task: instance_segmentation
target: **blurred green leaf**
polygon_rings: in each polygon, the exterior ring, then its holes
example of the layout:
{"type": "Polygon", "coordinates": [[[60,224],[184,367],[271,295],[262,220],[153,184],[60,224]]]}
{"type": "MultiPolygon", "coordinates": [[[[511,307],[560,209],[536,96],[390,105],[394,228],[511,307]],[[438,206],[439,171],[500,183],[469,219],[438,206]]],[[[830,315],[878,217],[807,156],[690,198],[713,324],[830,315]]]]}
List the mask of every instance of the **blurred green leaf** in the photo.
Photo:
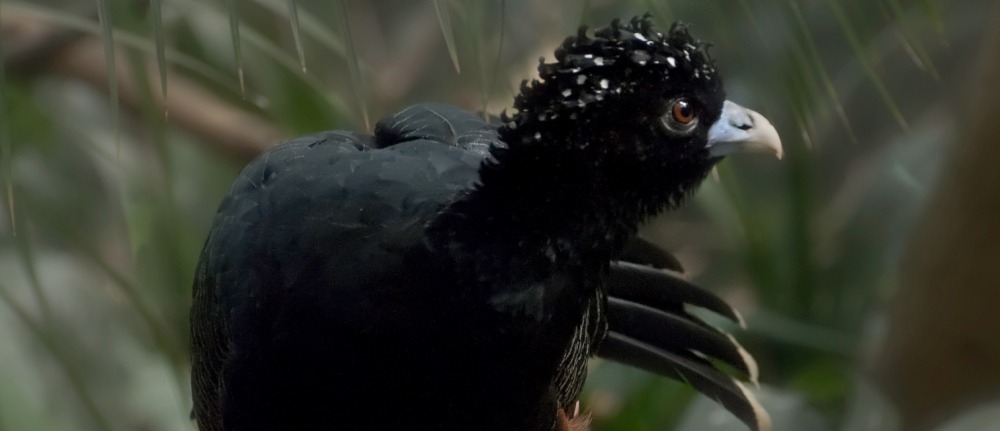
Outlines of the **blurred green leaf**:
{"type": "Polygon", "coordinates": [[[226,6],[228,11],[230,35],[236,64],[237,75],[241,93],[245,97],[246,91],[243,64],[242,51],[242,41],[240,35],[240,22],[237,7],[237,0],[226,0],[226,6]]]}
{"type": "Polygon", "coordinates": [[[827,0],[828,3],[838,24],[846,37],[855,53],[855,59],[860,65],[868,77],[889,110],[899,125],[904,131],[909,129],[908,124],[885,85],[883,81],[868,62],[861,40],[851,23],[851,19],[847,15],[840,3],[840,0],[827,0]]]}
{"type": "Polygon", "coordinates": [[[296,50],[301,66],[303,74],[307,72],[304,50],[300,34],[299,16],[297,9],[297,0],[287,0],[288,4],[288,15],[290,20],[290,24],[295,44],[296,50]]]}
{"type": "Polygon", "coordinates": [[[454,36],[454,32],[447,7],[443,0],[433,0],[433,2],[435,9],[445,42],[447,46],[454,68],[457,73],[461,73],[454,36]]]}
{"type": "Polygon", "coordinates": [[[348,11],[343,0],[336,0],[334,9],[338,22],[337,27],[341,33],[341,37],[345,42],[347,53],[348,66],[352,83],[352,89],[364,122],[364,126],[365,130],[371,130],[367,104],[367,84],[361,69],[360,60],[354,44],[348,11]]]}
{"type": "Polygon", "coordinates": [[[118,84],[117,79],[115,55],[116,47],[113,32],[113,24],[111,21],[111,7],[108,3],[112,0],[97,0],[99,21],[102,31],[102,39],[104,43],[104,51],[108,85],[110,95],[111,111],[115,133],[116,151],[116,159],[120,149],[120,125],[118,121],[119,114],[118,84]]]}
{"type": "Polygon", "coordinates": [[[168,98],[167,85],[167,77],[166,42],[163,28],[162,5],[162,0],[152,0],[150,4],[150,19],[153,25],[156,54],[161,93],[164,107],[164,117],[166,119],[168,110],[167,105],[168,98]]]}

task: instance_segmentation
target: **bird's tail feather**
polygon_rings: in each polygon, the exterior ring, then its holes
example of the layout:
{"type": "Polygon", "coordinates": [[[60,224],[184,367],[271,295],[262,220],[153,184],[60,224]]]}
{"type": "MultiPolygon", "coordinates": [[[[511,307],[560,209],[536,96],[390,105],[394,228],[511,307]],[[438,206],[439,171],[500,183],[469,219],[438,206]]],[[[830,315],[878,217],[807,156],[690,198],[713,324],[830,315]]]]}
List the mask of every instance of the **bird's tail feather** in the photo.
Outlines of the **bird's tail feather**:
{"type": "Polygon", "coordinates": [[[598,351],[598,355],[604,358],[639,368],[687,383],[721,404],[755,431],[770,430],[770,419],[754,398],[729,371],[756,384],[757,366],[751,355],[728,334],[710,325],[687,311],[688,306],[704,308],[743,325],[742,317],[724,301],[710,292],[688,283],[668,271],[629,262],[615,261],[611,266],[608,288],[608,332],[598,351]]]}

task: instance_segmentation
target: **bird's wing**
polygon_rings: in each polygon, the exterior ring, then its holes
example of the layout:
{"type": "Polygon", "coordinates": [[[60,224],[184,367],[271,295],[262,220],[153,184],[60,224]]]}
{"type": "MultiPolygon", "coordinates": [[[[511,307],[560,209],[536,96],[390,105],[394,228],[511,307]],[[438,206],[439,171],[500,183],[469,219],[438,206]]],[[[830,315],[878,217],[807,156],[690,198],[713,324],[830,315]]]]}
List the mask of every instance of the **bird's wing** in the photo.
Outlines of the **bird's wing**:
{"type": "Polygon", "coordinates": [[[366,137],[344,132],[324,132],[298,138],[273,148],[244,169],[221,204],[200,258],[193,287],[194,299],[191,312],[192,350],[192,386],[194,401],[194,413],[203,431],[221,430],[220,398],[222,390],[222,371],[231,357],[231,349],[237,326],[232,320],[231,310],[241,310],[247,308],[248,293],[257,291],[267,281],[269,265],[263,265],[268,253],[257,248],[264,234],[262,220],[266,217],[273,200],[282,198],[282,193],[271,193],[270,186],[277,179],[285,180],[291,173],[295,160],[301,160],[311,148],[322,147],[326,153],[357,153],[368,146],[366,137]]]}
{"type": "MultiPolygon", "coordinates": [[[[612,262],[608,283],[607,335],[598,349],[598,356],[688,383],[725,407],[754,430],[766,430],[770,428],[769,418],[751,393],[726,371],[727,367],[756,385],[757,366],[751,355],[730,335],[708,324],[687,310],[689,306],[706,309],[742,325],[743,321],[739,314],[725,302],[710,292],[687,282],[668,270],[625,261],[612,262]]],[[[662,259],[663,251],[650,258],[638,259],[651,263],[658,258],[661,263],[672,264],[676,259],[662,259]]]]}
{"type": "Polygon", "coordinates": [[[196,415],[202,430],[218,430],[226,409],[253,416],[256,404],[266,404],[266,388],[300,384],[299,398],[287,403],[308,402],[309,376],[323,375],[334,364],[310,363],[308,357],[287,357],[291,353],[335,348],[330,342],[352,334],[400,333],[416,329],[406,322],[425,318],[409,314],[433,312],[432,307],[412,306],[412,301],[432,301],[436,299],[408,281],[435,268],[420,258],[425,224],[450,198],[473,182],[482,156],[454,145],[449,141],[466,142],[460,126],[458,135],[440,136],[440,127],[425,120],[426,127],[416,130],[383,129],[373,137],[344,132],[325,132],[294,139],[269,150],[244,169],[221,204],[201,256],[194,285],[194,303],[191,314],[193,357],[192,380],[196,415]],[[238,396],[241,407],[226,395],[238,396]]]}

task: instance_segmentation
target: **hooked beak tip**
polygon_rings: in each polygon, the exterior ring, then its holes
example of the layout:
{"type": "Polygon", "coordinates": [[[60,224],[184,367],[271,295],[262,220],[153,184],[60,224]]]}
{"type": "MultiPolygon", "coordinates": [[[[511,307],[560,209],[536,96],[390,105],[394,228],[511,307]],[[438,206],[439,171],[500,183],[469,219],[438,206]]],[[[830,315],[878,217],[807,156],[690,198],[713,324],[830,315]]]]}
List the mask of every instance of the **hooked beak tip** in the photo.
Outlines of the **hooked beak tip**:
{"type": "Polygon", "coordinates": [[[779,135],[773,125],[763,115],[728,100],[724,102],[722,115],[710,128],[707,146],[712,156],[720,157],[737,152],[773,152],[779,160],[783,157],[783,149],[779,135]]]}

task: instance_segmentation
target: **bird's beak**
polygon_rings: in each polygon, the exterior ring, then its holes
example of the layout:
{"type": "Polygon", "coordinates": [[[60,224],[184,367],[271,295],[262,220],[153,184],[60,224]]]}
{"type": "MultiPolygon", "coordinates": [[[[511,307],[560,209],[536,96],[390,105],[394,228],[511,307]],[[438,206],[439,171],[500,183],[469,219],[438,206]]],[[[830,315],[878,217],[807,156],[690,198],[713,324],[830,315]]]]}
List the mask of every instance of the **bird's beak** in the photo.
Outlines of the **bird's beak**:
{"type": "Polygon", "coordinates": [[[773,125],[762,115],[728,100],[724,103],[721,117],[709,128],[709,133],[707,147],[711,156],[719,157],[738,152],[773,152],[779,160],[784,155],[779,135],[773,125]]]}

